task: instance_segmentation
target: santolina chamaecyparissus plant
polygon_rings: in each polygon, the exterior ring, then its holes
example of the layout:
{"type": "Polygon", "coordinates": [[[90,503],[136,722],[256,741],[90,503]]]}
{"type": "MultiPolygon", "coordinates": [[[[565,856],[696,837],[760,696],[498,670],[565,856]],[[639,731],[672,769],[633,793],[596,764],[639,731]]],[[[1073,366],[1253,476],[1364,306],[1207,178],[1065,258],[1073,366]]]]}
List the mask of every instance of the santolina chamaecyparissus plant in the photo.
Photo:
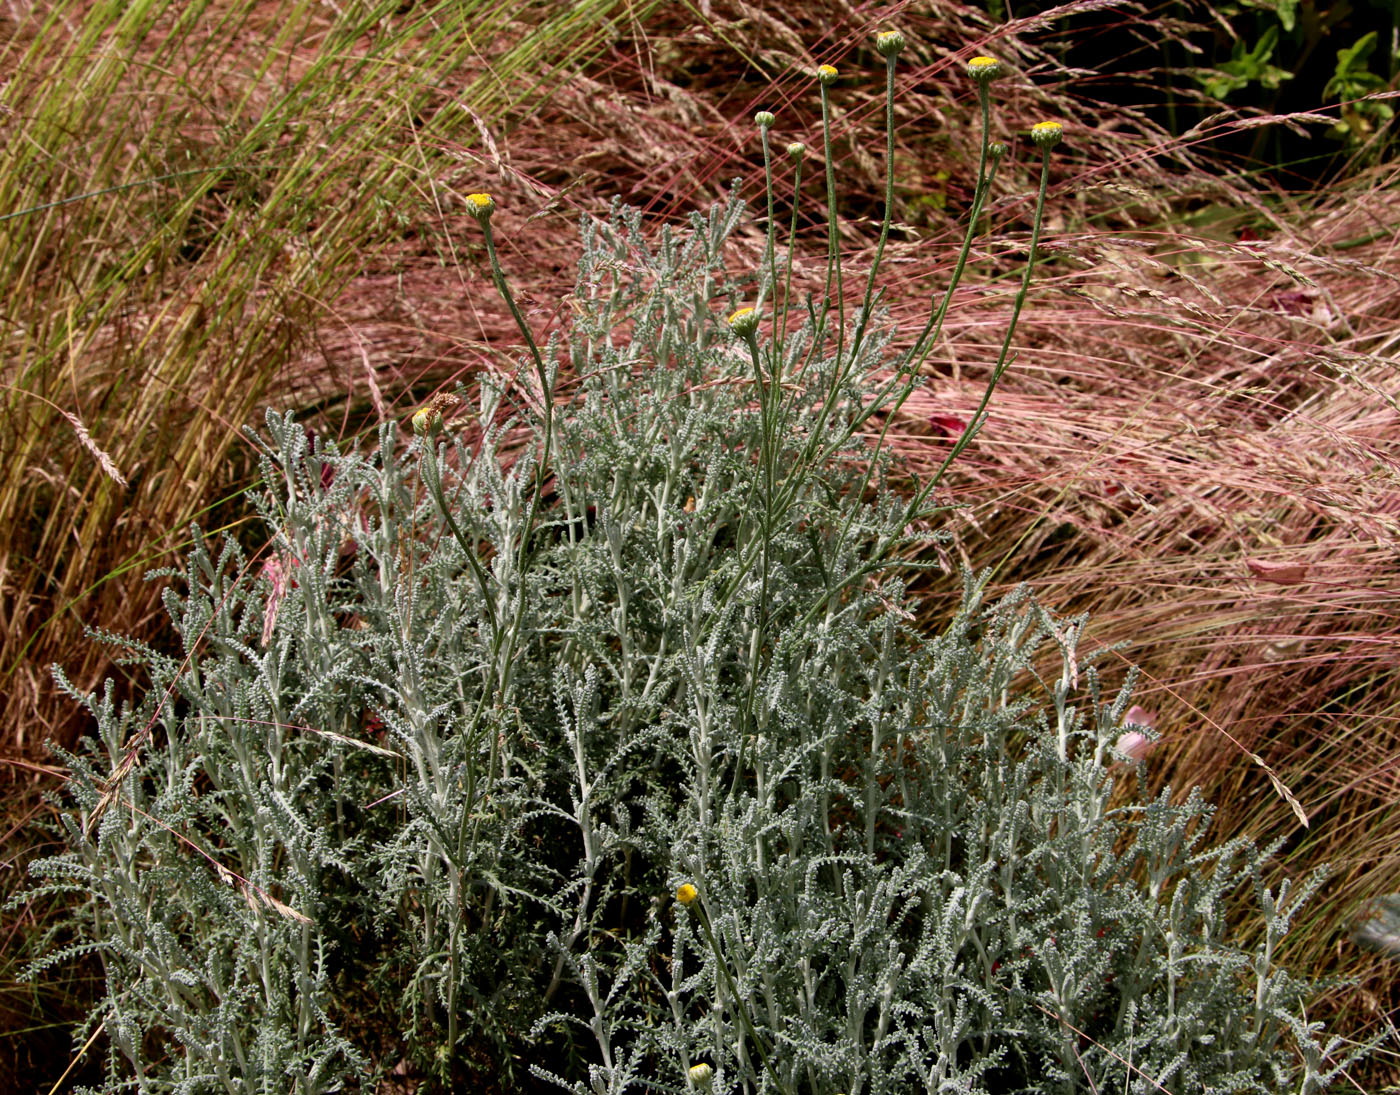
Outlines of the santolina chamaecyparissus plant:
{"type": "MultiPolygon", "coordinates": [[[[910,494],[892,491],[886,434],[939,334],[1007,145],[992,140],[991,91],[1002,62],[971,58],[982,123],[976,187],[950,282],[899,352],[875,292],[893,209],[893,106],[902,35],[885,31],[874,42],[886,69],[886,201],[873,263],[861,279],[839,256],[830,114],[842,74],[818,68],[829,246],[821,293],[798,304],[791,286],[798,211],[779,240],[771,138],[781,119],[759,112],[769,236],[757,270],[730,270],[724,244],[746,213],[736,197],[675,229],[648,230],[634,209],[583,221],[573,323],[540,346],[518,307],[494,245],[492,196],[469,195],[495,287],[516,320],[540,409],[512,421],[498,385],[440,395],[414,415],[409,437],[389,423],[361,444],[312,443],[290,415],[269,415],[261,435],[265,568],[234,543],[197,542],[165,598],[181,651],[133,647],[152,687],[135,705],[72,691],[94,716],[94,737],[70,755],[61,852],[35,866],[35,892],[69,895],[74,912],[35,971],[89,954],[102,962],[106,990],[77,1037],[105,1034],[107,1089],[143,1092],[375,1092],[390,1069],[416,1075],[420,1090],[517,1089],[532,1076],[572,1092],[895,1093],[1314,1092],[1347,1061],[1304,1017],[1308,989],[1273,961],[1274,951],[1316,880],[1270,893],[1259,881],[1265,854],[1241,838],[1208,844],[1209,807],[1198,796],[1143,798],[1113,784],[1143,762],[1149,735],[1129,727],[1129,689],[1104,695],[1093,655],[1075,650],[1084,620],[1058,620],[1025,590],[988,605],[978,576],[965,575],[960,610],[928,631],[915,626],[904,584],[943,473],[981,428],[1030,288],[1058,122],[1030,130],[1042,164],[1024,271],[980,407],[940,468],[910,494]],[[1251,890],[1266,927],[1257,950],[1234,944],[1226,906],[1251,890]],[[514,427],[530,434],[516,460],[499,458],[514,427]]],[[[786,144],[796,194],[809,149],[786,144]]]]}

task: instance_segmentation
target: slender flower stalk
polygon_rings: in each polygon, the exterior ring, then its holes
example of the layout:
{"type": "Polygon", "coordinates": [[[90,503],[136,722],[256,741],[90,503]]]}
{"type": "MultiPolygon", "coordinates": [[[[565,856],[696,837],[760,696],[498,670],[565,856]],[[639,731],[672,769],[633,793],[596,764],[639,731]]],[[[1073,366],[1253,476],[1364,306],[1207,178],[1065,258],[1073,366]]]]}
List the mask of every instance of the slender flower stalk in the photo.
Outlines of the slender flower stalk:
{"type": "Polygon", "coordinates": [[[780,318],[775,326],[774,337],[775,353],[779,362],[785,360],[786,337],[789,314],[793,259],[796,243],[797,222],[801,193],[802,168],[807,146],[798,140],[788,145],[787,152],[794,162],[793,197],[786,256],[786,265],[780,318]]]}
{"type": "Polygon", "coordinates": [[[895,122],[894,108],[895,69],[898,55],[904,44],[903,36],[896,31],[883,32],[877,39],[877,50],[885,57],[886,77],[885,113],[886,117],[886,160],[884,210],[876,252],[869,271],[863,299],[860,319],[852,341],[851,356],[853,362],[858,356],[860,347],[871,318],[875,281],[889,234],[892,216],[893,197],[894,145],[895,122]]]}
{"type": "MultiPolygon", "coordinates": [[[[544,433],[541,457],[535,469],[535,490],[527,517],[526,528],[532,526],[550,459],[553,434],[553,396],[551,378],[535,339],[518,306],[510,289],[497,254],[491,223],[491,216],[495,208],[494,200],[487,194],[468,195],[467,202],[470,210],[482,227],[489,264],[496,289],[508,307],[527,345],[536,368],[543,403],[544,433]]],[[[529,543],[527,536],[522,538],[522,562],[529,543]]]]}
{"type": "MultiPolygon", "coordinates": [[[[1037,141],[1042,151],[1042,165],[1033,220],[1029,251],[1021,282],[998,357],[979,403],[965,430],[932,476],[920,486],[905,507],[902,528],[906,528],[920,517],[923,505],[939,484],[946,471],[977,434],[986,420],[986,409],[1009,363],[1010,347],[1028,291],[1033,272],[1043,219],[1048,183],[1051,148],[1061,139],[1063,129],[1058,123],[1041,123],[1048,127],[1041,131],[1044,136],[1037,141]]],[[[857,570],[839,587],[818,600],[798,622],[797,627],[806,627],[835,595],[853,582],[864,578],[868,571],[857,570]]],[[[974,208],[959,264],[937,317],[940,324],[954,285],[961,272],[976,221],[977,209],[974,208]]],[[[886,422],[875,448],[879,450],[897,410],[912,389],[907,385],[900,397],[887,406],[886,422]]],[[[851,524],[849,517],[844,523],[840,535],[842,541],[848,535],[851,524]]],[[[881,542],[873,554],[875,558],[881,557],[889,544],[881,542]]],[[[997,146],[995,152],[996,160],[1004,150],[997,146]]],[[[868,467],[862,485],[868,481],[870,473],[868,467]]],[[[878,397],[872,405],[883,405],[878,397]]],[[[979,81],[980,88],[990,81],[979,81]]]]}
{"type": "MultiPolygon", "coordinates": [[[[766,295],[770,291],[776,295],[777,289],[775,250],[775,223],[773,175],[769,133],[775,119],[771,112],[761,111],[754,116],[760,131],[764,163],[767,216],[764,266],[768,275],[766,280],[760,275],[757,297],[757,307],[761,309],[766,295]]],[[[773,370],[776,375],[779,365],[775,359],[773,370]]]]}
{"type": "Polygon", "coordinates": [[[831,108],[828,89],[836,80],[838,73],[832,65],[821,65],[818,70],[821,107],[826,186],[828,235],[828,258],[819,328],[814,335],[812,353],[818,353],[832,304],[832,286],[834,281],[837,318],[837,360],[842,361],[844,353],[844,304],[843,275],[840,262],[837,201],[831,133],[831,108]]]}
{"type": "MultiPolygon", "coordinates": [[[[551,374],[510,289],[497,253],[491,221],[496,205],[490,194],[477,193],[466,196],[467,209],[481,226],[494,285],[514,318],[536,367],[542,402],[543,433],[540,457],[535,466],[533,487],[524,514],[515,568],[517,582],[524,582],[534,539],[531,534],[542,499],[545,479],[552,456],[553,428],[553,387],[551,374]]],[[[441,475],[431,443],[424,443],[424,479],[455,538],[463,548],[482,593],[492,625],[490,683],[479,694],[466,734],[473,737],[479,732],[488,707],[504,708],[509,703],[516,651],[522,629],[526,598],[522,590],[514,597],[515,611],[508,627],[496,615],[485,573],[476,555],[476,546],[468,543],[456,523],[441,486],[441,475]]],[[[471,805],[488,795],[494,784],[500,760],[499,734],[489,734],[486,771],[479,774],[472,766],[467,774],[466,807],[462,810],[452,848],[454,863],[465,864],[468,848],[475,846],[484,811],[474,810],[471,805]]],[[[461,924],[455,920],[449,932],[446,1050],[449,1060],[456,1050],[458,1019],[457,999],[461,944],[461,924]]],[[[453,889],[461,889],[461,879],[453,878],[453,889]]],[[[425,425],[432,426],[431,416],[425,425]]]]}
{"type": "MultiPolygon", "coordinates": [[[[969,65],[969,74],[977,81],[981,122],[981,136],[978,174],[964,238],[949,283],[937,308],[931,307],[928,321],[913,345],[903,356],[890,379],[877,392],[865,413],[857,414],[841,438],[841,444],[863,424],[876,408],[887,408],[883,424],[865,468],[858,491],[864,492],[897,413],[914,389],[924,357],[938,337],[954,292],[963,275],[982,210],[997,168],[1006,150],[1004,145],[990,142],[990,84],[1000,73],[1000,62],[980,56],[969,65]],[[897,389],[899,393],[892,399],[887,398],[897,389]]],[[[887,174],[886,219],[882,227],[881,248],[887,232],[892,201],[893,121],[893,55],[887,55],[887,174]]],[[[848,514],[837,537],[842,544],[851,531],[853,515],[848,514]]],[[[874,269],[867,287],[866,314],[871,310],[870,298],[874,269]]]]}
{"type": "MultiPolygon", "coordinates": [[[[748,346],[759,400],[762,425],[759,456],[762,497],[757,509],[760,535],[759,567],[760,573],[759,617],[749,652],[748,684],[745,696],[743,725],[753,727],[755,693],[769,622],[769,586],[771,567],[772,530],[777,517],[775,511],[775,468],[780,435],[781,389],[776,371],[765,381],[757,337],[760,317],[754,308],[741,308],[730,316],[729,326],[748,346]]],[[[736,782],[746,770],[744,759],[746,736],[741,736],[739,758],[734,768],[736,782]]]]}
{"type": "Polygon", "coordinates": [[[760,1060],[777,1090],[785,1095],[790,1091],[778,1074],[772,1060],[770,1049],[754,1025],[744,998],[740,993],[723,951],[720,947],[712,929],[704,901],[693,898],[686,905],[694,915],[715,961],[716,967],[730,995],[734,1008],[759,1055],[760,1060]]]}
{"type": "Polygon", "coordinates": [[[1028,292],[1036,260],[1037,249],[1043,222],[1045,201],[1048,188],[1051,149],[1060,139],[1062,128],[1056,123],[1047,123],[1054,125],[1055,130],[1050,140],[1037,140],[1042,150],[1042,164],[1028,253],[1021,283],[1014,302],[1012,312],[992,374],[977,408],[962,436],[952,448],[933,476],[921,487],[907,509],[912,516],[941,481],[948,468],[972,440],[985,422],[987,406],[1001,378],[1009,364],[1010,347],[1028,292]]]}
{"type": "MultiPolygon", "coordinates": [[[[982,132],[977,177],[967,231],[951,278],[939,307],[931,313],[928,322],[909,352],[908,359],[912,364],[912,371],[916,372],[939,335],[954,292],[962,276],[981,213],[1000,155],[993,159],[990,137],[990,85],[1001,73],[1001,63],[989,57],[978,57],[969,65],[969,73],[977,83],[982,132]]],[[[1004,146],[997,147],[1004,153],[1004,146]]]]}

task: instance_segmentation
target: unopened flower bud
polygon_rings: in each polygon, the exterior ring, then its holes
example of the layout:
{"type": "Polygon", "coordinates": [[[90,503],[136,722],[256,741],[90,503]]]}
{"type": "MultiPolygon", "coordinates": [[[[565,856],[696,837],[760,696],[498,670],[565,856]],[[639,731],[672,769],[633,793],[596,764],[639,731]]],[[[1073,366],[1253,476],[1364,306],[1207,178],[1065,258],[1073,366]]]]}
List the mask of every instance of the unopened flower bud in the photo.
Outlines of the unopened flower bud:
{"type": "Polygon", "coordinates": [[[834,83],[838,76],[838,71],[835,67],[828,64],[822,64],[816,71],[816,75],[819,82],[824,87],[829,86],[834,83]]]}
{"type": "Polygon", "coordinates": [[[793,159],[801,159],[806,153],[806,146],[803,142],[797,141],[793,141],[787,147],[787,152],[793,159]]]}
{"type": "Polygon", "coordinates": [[[1051,148],[1061,141],[1063,134],[1063,127],[1060,122],[1048,121],[1042,121],[1031,126],[1030,135],[1033,141],[1039,146],[1046,149],[1051,148]]]}
{"type": "Polygon", "coordinates": [[[766,110],[760,110],[754,116],[754,123],[761,129],[766,129],[771,127],[776,120],[774,114],[766,110]]]}
{"type": "Polygon", "coordinates": [[[753,307],[745,307],[736,311],[729,317],[728,322],[732,330],[741,337],[750,338],[756,333],[760,320],[759,315],[753,307]]]}
{"type": "Polygon", "coordinates": [[[481,222],[489,219],[495,208],[494,200],[489,193],[474,193],[466,196],[465,201],[469,213],[481,222]]]}
{"type": "Polygon", "coordinates": [[[1145,734],[1137,731],[1129,731],[1119,737],[1114,747],[1115,751],[1121,756],[1127,760],[1135,763],[1143,760],[1152,747],[1153,743],[1145,734]]]}
{"type": "Polygon", "coordinates": [[[988,83],[1000,77],[1003,71],[1003,66],[999,60],[990,56],[980,55],[971,59],[968,64],[968,76],[981,83],[988,83]]]}
{"type": "Polygon", "coordinates": [[[879,33],[876,37],[876,49],[883,57],[890,58],[896,56],[901,52],[905,44],[905,39],[901,32],[894,30],[879,33]]]}
{"type": "Polygon", "coordinates": [[[707,1087],[711,1084],[713,1072],[711,1065],[703,1062],[689,1067],[688,1074],[690,1081],[698,1086],[707,1087]]]}

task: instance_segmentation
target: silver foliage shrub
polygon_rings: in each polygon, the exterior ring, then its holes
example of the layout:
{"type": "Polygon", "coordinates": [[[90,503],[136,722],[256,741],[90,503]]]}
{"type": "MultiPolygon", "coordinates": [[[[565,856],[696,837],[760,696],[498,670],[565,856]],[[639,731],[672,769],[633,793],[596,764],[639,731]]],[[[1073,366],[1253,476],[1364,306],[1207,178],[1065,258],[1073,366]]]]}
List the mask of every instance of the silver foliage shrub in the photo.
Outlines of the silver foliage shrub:
{"type": "Polygon", "coordinates": [[[1270,892],[1260,880],[1264,856],[1243,838],[1212,843],[1209,806],[1197,796],[1110,796],[1134,768],[1115,755],[1129,693],[1103,694],[1093,658],[1075,649],[1086,621],[1058,618],[1022,590],[992,605],[969,574],[958,613],[925,630],[903,585],[936,511],[911,508],[887,483],[900,470],[862,441],[899,397],[886,335],[848,338],[841,357],[815,314],[782,346],[784,384],[767,386],[714,305],[741,303],[721,256],[742,207],[735,201],[653,239],[627,209],[585,229],[572,323],[543,356],[581,379],[556,405],[548,478],[536,474],[544,427],[484,378],[467,414],[410,441],[386,423],[373,444],[340,447],[272,414],[262,435],[266,552],[198,540],[165,600],[181,649],[126,647],[154,684],[139,703],[86,694],[96,733],[67,764],[63,852],[37,865],[37,888],[71,894],[74,913],[40,965],[96,955],[106,990],[78,1040],[104,1025],[108,1089],[147,1092],[370,1092],[397,1065],[432,1089],[754,1093],[1313,1092],[1341,1063],[1304,1012],[1308,990],[1271,957],[1314,881],[1270,892]],[[1228,911],[1246,900],[1267,923],[1258,950],[1232,943],[1228,911]],[[500,446],[521,425],[530,438],[503,460],[500,446]],[[671,897],[682,883],[699,892],[687,907],[671,897]]]}

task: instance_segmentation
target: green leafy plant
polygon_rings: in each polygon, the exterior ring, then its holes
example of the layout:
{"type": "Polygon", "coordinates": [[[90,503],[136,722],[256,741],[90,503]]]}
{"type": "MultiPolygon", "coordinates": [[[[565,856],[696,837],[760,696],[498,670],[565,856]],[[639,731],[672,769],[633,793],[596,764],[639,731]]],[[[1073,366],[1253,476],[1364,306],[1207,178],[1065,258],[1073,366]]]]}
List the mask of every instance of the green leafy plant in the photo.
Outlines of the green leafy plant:
{"type": "Polygon", "coordinates": [[[1364,140],[1395,116],[1390,103],[1380,100],[1366,100],[1366,96],[1387,89],[1387,81],[1369,69],[1369,60],[1377,45],[1379,35],[1373,30],[1358,39],[1352,46],[1336,51],[1337,63],[1333,75],[1324,88],[1324,97],[1343,103],[1341,120],[1329,131],[1333,137],[1350,140],[1364,140]]]}
{"type": "Polygon", "coordinates": [[[1255,82],[1269,90],[1277,89],[1283,81],[1291,79],[1293,74],[1285,69],[1270,63],[1279,40],[1279,27],[1271,25],[1262,32],[1252,48],[1248,47],[1242,39],[1235,39],[1230,59],[1219,62],[1213,69],[1197,72],[1196,78],[1207,94],[1214,98],[1223,99],[1255,82]]]}
{"type": "MultiPolygon", "coordinates": [[[[78,1037],[106,1032],[108,1083],[140,1091],[368,1091],[400,1064],[440,1091],[488,1068],[505,1091],[525,1082],[513,1063],[533,1044],[534,1078],[570,1091],[852,1092],[1317,1091],[1347,1059],[1305,1017],[1306,986],[1276,964],[1273,953],[1317,878],[1271,891],[1260,880],[1267,855],[1240,837],[1209,846],[1207,803],[1141,795],[1140,731],[1128,729],[1129,687],[1106,695],[1081,617],[1061,619],[1022,590],[994,606],[967,573],[958,610],[932,635],[910,626],[907,550],[935,537],[941,476],[981,429],[1030,287],[1058,123],[1032,128],[1042,167],[1023,274],[980,408],[934,474],[911,490],[884,440],[942,326],[1005,146],[991,141],[990,90],[998,62],[973,58],[983,124],[977,185],[954,275],[915,338],[897,351],[874,289],[894,206],[891,173],[875,262],[849,298],[837,238],[830,113],[838,71],[820,68],[829,235],[823,292],[797,300],[778,238],[769,113],[759,114],[770,227],[760,268],[735,274],[725,248],[745,209],[737,198],[656,234],[620,204],[604,224],[585,220],[572,325],[541,348],[515,304],[494,246],[491,197],[471,195],[496,284],[522,331],[521,415],[500,383],[437,398],[414,417],[410,443],[387,424],[371,444],[340,447],[273,413],[261,438],[266,554],[197,541],[165,602],[182,649],[170,654],[105,635],[146,666],[155,688],[135,705],[72,690],[97,725],[85,749],[69,754],[63,853],[34,865],[39,889],[77,899],[62,941],[33,970],[91,953],[103,962],[107,991],[78,1037]],[[1257,948],[1233,944],[1230,910],[1251,895],[1266,926],[1257,948]]],[[[886,62],[887,164],[893,164],[893,77],[902,39],[887,32],[876,43],[886,62]]]]}

